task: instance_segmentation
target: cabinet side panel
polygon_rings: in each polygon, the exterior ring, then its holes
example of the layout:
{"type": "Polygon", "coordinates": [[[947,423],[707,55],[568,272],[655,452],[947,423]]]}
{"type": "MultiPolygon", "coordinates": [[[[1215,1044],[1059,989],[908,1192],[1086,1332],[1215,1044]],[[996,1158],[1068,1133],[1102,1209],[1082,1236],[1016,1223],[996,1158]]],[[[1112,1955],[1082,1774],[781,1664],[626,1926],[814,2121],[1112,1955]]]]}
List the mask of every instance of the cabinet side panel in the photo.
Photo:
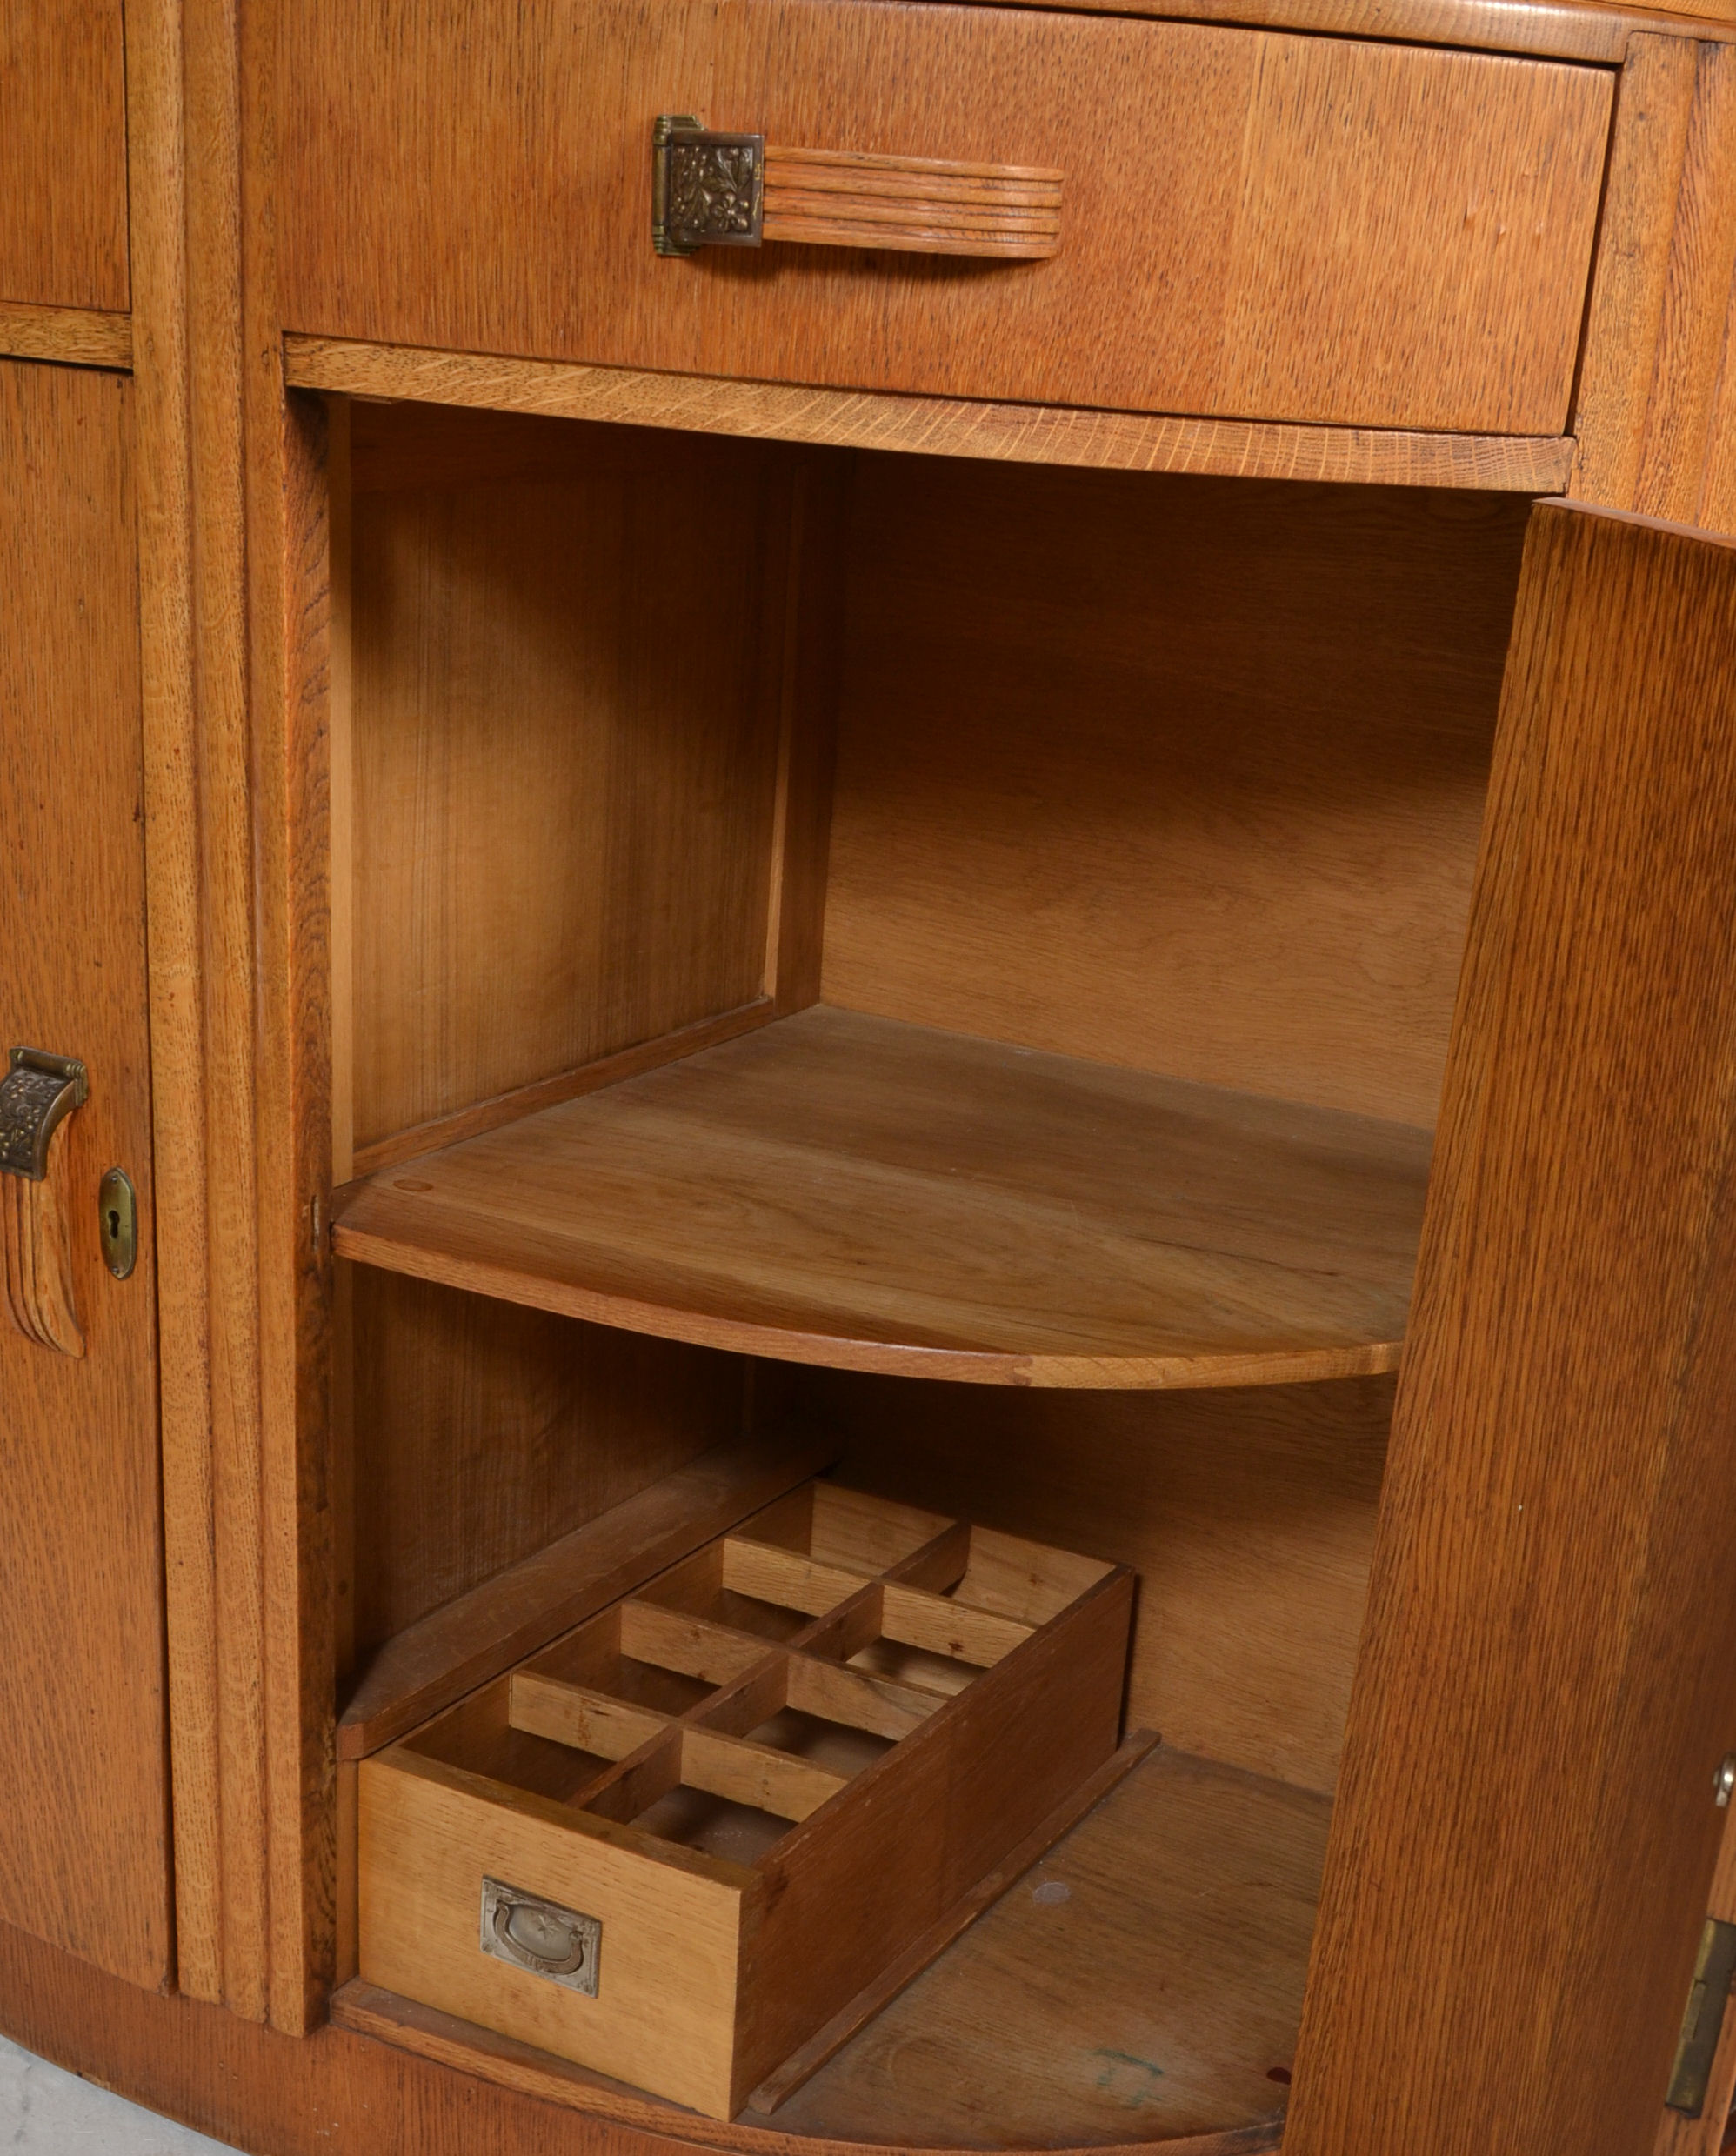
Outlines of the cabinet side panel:
{"type": "Polygon", "coordinates": [[[1726,1526],[1736,1496],[1728,1418],[1736,1388],[1736,1215],[1731,1184],[1736,1115],[1736,550],[1610,513],[1544,506],[1532,524],[1421,1260],[1285,2146],[1289,2156],[1626,2156],[1654,2133],[1719,1844],[1713,1772],[1736,1731],[1736,1590],[1726,1526]]]}
{"type": "Polygon", "coordinates": [[[353,1634],[348,1650],[357,1667],[405,1625],[674,1471],[742,1427],[744,1370],[741,1358],[587,1325],[367,1268],[345,1266],[353,1345],[353,1634]]]}
{"type": "Polygon", "coordinates": [[[354,1139],[358,1148],[752,1003],[765,985],[790,543],[790,453],[775,447],[449,411],[359,408],[352,427],[351,612],[353,752],[354,1139]]]}

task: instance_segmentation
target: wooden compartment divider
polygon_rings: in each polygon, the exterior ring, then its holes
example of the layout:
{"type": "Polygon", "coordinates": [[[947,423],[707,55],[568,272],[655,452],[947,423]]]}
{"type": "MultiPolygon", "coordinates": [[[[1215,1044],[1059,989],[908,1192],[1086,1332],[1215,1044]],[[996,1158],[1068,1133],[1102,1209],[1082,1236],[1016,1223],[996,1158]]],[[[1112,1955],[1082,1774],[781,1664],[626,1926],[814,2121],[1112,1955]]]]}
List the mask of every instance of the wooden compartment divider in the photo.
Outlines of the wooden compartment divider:
{"type": "Polygon", "coordinates": [[[1118,1757],[1131,1766],[1153,1739],[1117,1750],[1133,1577],[1122,1568],[886,1505],[818,1484],[757,1515],[361,1766],[359,1959],[363,1979],[544,2046],[723,2119],[758,2088],[774,2104],[820,2065],[887,1991],[890,1972],[909,1981],[983,1905],[982,1883],[1045,1826],[1071,1826],[1082,1786],[1100,1795],[1118,1757]],[[549,1980],[552,1971],[496,1952],[487,1927],[492,1892],[591,1925],[588,1989],[549,1980]],[[1003,1587],[1000,1610],[960,1600],[975,1555],[1003,1587]],[[914,1674],[880,1675],[871,1652],[882,1641],[918,1650],[914,1674]],[[934,1568],[953,1594],[888,1576],[934,1568]],[[953,1665],[948,1683],[923,1681],[941,1657],[953,1665]]]}

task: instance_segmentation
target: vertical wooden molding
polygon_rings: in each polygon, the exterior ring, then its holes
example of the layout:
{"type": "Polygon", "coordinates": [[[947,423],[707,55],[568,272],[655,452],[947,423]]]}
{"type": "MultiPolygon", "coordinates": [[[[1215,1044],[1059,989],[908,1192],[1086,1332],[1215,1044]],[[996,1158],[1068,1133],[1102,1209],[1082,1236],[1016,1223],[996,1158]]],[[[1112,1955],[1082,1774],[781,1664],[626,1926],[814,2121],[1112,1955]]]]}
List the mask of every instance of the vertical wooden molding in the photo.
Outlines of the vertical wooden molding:
{"type": "Polygon", "coordinates": [[[210,1275],[198,745],[194,692],[191,451],[186,325],[185,137],[180,0],[127,0],[125,13],[150,1016],[162,1447],[178,1987],[191,1998],[217,2002],[224,1994],[221,1750],[218,1721],[216,1525],[210,1440],[210,1345],[206,1285],[210,1275]]]}
{"type": "Polygon", "coordinates": [[[1626,517],[1545,504],[1531,524],[1421,1251],[1284,2148],[1299,2156],[1630,2156],[1654,2136],[1725,1815],[1712,1802],[1716,1763],[1736,1739],[1736,1588],[1724,1525],[1736,1497],[1728,1417],[1736,1383],[1736,547],[1626,517]]]}
{"type": "Polygon", "coordinates": [[[184,0],[188,144],[187,184],[189,360],[195,528],[194,574],[204,855],[207,1112],[209,1122],[213,1485],[217,1528],[218,1682],[223,1832],[224,1999],[236,2011],[257,2020],[267,2013],[264,1661],[254,1085],[256,949],[247,680],[247,555],[241,481],[238,131],[236,0],[184,0]]]}
{"type": "Polygon", "coordinates": [[[1578,498],[1682,521],[1701,521],[1705,477],[1720,397],[1736,252],[1736,50],[1725,44],[1642,35],[1633,38],[1620,83],[1597,273],[1591,303],[1575,427],[1579,445],[1569,494],[1578,498]]]}
{"type": "Polygon", "coordinates": [[[321,1212],[331,1187],[330,1030],[329,560],[324,411],[316,401],[298,397],[285,413],[283,384],[259,374],[251,384],[250,519],[257,559],[272,544],[275,574],[255,572],[261,613],[254,642],[254,710],[258,764],[260,912],[267,953],[261,1018],[260,1159],[267,1682],[270,1882],[270,2018],[275,2026],[300,2034],[322,2018],[336,1952],[335,1625],[331,1471],[331,1267],[329,1225],[321,1212]],[[282,424],[281,441],[264,434],[268,412],[282,424]]]}
{"type": "Polygon", "coordinates": [[[328,672],[331,1041],[331,1183],[335,1186],[348,1183],[354,1172],[354,763],[351,567],[351,399],[337,394],[325,398],[329,564],[328,672]]]}
{"type": "Polygon", "coordinates": [[[275,261],[275,9],[246,10],[241,54],[243,378],[257,913],[261,945],[257,1098],[262,1538],[264,1592],[265,1828],[270,1880],[269,2003],[273,2026],[300,2034],[322,2019],[336,1958],[335,1686],[330,1444],[331,1261],[325,1206],[332,1174],[330,719],[331,580],[326,414],[316,399],[288,399],[283,372],[275,261]]]}

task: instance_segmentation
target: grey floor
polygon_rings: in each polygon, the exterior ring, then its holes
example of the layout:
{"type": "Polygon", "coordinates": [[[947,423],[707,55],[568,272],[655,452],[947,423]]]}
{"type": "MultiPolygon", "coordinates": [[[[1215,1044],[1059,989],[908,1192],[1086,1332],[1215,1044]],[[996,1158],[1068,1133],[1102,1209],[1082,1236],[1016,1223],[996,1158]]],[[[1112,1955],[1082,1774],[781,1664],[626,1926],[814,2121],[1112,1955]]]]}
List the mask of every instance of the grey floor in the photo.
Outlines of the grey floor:
{"type": "Polygon", "coordinates": [[[130,2104],[29,2053],[0,2037],[0,2152],[23,2152],[25,2156],[227,2156],[227,2146],[130,2104]]]}

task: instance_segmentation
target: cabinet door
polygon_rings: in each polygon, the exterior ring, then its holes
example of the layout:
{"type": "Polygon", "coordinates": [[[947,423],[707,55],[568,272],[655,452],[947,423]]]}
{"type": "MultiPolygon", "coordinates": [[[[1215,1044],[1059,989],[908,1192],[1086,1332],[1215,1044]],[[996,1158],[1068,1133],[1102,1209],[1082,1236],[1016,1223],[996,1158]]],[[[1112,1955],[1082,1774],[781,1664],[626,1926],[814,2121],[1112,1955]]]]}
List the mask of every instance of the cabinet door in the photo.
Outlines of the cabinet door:
{"type": "Polygon", "coordinates": [[[1657,2133],[1726,1815],[1714,1802],[1719,1761],[1736,1738],[1736,542],[1610,511],[1540,505],[1531,519],[1369,1597],[1333,1823],[1284,2156],[1646,2156],[1657,2133]]]}
{"type": "MultiPolygon", "coordinates": [[[[144,1985],[168,1976],[169,1898],[160,1501],[157,1465],[140,703],[127,379],[91,370],[0,363],[0,1055],[20,1045],[83,1062],[89,1097],[54,1137],[47,1189],[65,1230],[64,1265],[84,1352],[68,1354],[19,1331],[11,1275],[0,1314],[0,1918],[144,1985]],[[124,1168],[137,1192],[138,1257],[130,1278],[115,1278],[105,1259],[98,1191],[110,1168],[124,1168]]],[[[14,1225],[31,1188],[13,1176],[4,1218],[14,1225]]]]}

